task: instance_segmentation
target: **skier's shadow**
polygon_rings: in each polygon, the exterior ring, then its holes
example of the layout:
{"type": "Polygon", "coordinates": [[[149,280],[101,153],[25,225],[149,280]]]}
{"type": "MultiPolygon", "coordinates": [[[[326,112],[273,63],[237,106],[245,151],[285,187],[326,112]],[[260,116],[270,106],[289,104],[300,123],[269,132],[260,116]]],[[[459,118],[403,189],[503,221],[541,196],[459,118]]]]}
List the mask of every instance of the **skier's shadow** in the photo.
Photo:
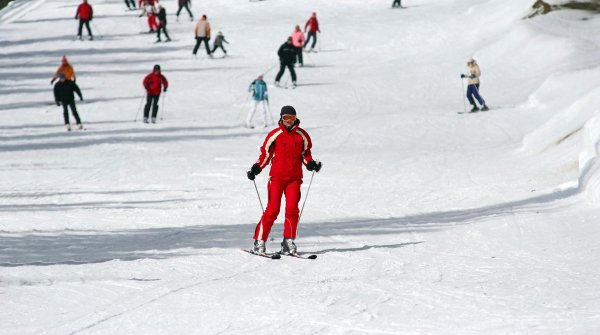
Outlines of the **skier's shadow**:
{"type": "Polygon", "coordinates": [[[302,252],[308,254],[323,254],[327,253],[336,252],[342,253],[349,252],[363,251],[371,249],[389,248],[390,249],[400,248],[411,245],[415,245],[420,244],[425,242],[423,241],[419,241],[415,242],[411,242],[395,244],[381,245],[365,245],[361,247],[351,248],[334,248],[326,249],[314,252],[302,252]]]}

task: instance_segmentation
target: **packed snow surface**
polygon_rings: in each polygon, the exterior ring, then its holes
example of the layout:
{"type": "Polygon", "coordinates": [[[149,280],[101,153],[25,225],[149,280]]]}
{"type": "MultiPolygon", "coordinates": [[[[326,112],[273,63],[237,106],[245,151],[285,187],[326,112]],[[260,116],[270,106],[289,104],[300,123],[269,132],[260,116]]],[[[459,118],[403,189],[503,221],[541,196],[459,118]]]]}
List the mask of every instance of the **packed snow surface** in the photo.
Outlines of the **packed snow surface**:
{"type": "MultiPolygon", "coordinates": [[[[533,1],[513,0],[404,0],[405,9],[390,9],[391,1],[359,0],[192,1],[195,19],[206,13],[215,33],[222,30],[227,40],[228,57],[209,59],[202,49],[192,57],[194,24],[184,11],[176,22],[177,1],[165,0],[172,43],[157,43],[137,11],[127,11],[122,0],[94,0],[93,41],[75,41],[77,1],[15,0],[0,15],[0,334],[600,334],[600,210],[600,164],[597,159],[600,136],[600,16],[580,11],[558,11],[523,21],[533,1]],[[305,173],[302,202],[306,201],[296,242],[300,252],[318,255],[318,260],[259,258],[239,251],[249,247],[262,210],[253,184],[244,173],[255,162],[268,128],[245,129],[248,84],[262,72],[270,86],[270,104],[275,121],[282,105],[293,105],[314,143],[313,156],[324,163],[320,174],[305,173]],[[301,27],[315,10],[322,28],[315,53],[304,53],[305,66],[297,69],[298,89],[272,88],[278,65],[276,51],[298,23],[301,27]],[[65,131],[61,108],[54,105],[50,80],[64,54],[74,66],[85,101],[77,103],[86,131],[65,131]],[[159,63],[171,86],[161,98],[158,124],[140,123],[144,91],[140,81],[159,63]],[[484,113],[465,114],[463,74],[468,58],[474,57],[482,69],[481,93],[492,110],[484,113]]],[[[280,216],[266,248],[276,252],[282,236],[280,216]]],[[[256,178],[262,202],[266,200],[267,170],[256,178]]],[[[291,82],[287,73],[281,83],[291,82]]]]}

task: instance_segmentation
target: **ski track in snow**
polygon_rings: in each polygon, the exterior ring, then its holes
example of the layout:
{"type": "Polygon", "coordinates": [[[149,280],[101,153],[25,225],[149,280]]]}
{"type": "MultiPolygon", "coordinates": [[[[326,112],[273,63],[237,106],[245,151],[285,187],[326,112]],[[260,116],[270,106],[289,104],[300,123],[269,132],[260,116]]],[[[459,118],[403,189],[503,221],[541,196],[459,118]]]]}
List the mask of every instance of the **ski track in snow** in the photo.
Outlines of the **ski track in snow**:
{"type": "MultiPolygon", "coordinates": [[[[229,41],[227,59],[210,59],[203,53],[191,57],[193,22],[174,19],[175,2],[165,2],[173,42],[154,44],[155,34],[141,34],[147,23],[117,1],[94,1],[96,40],[75,41],[75,2],[17,0],[0,13],[0,97],[0,111],[6,114],[0,130],[0,333],[9,334],[205,333],[210,334],[266,333],[331,334],[590,334],[600,329],[596,260],[600,256],[598,220],[597,95],[600,48],[597,17],[578,11],[565,11],[521,21],[531,4],[517,0],[409,2],[406,9],[388,10],[386,3],[347,0],[344,5],[320,0],[289,3],[281,0],[244,2],[210,0],[192,9],[196,18],[206,12],[215,32],[221,29],[229,41]],[[242,129],[248,107],[247,86],[261,72],[269,83],[271,113],[276,119],[280,105],[294,105],[314,142],[313,155],[324,162],[324,170],[315,176],[296,240],[301,252],[320,255],[314,262],[286,257],[274,260],[244,255],[238,248],[251,246],[251,235],[261,213],[253,186],[244,176],[269,129],[242,129]],[[302,25],[312,11],[317,11],[322,24],[317,53],[304,53],[305,67],[297,68],[299,87],[293,90],[270,88],[278,66],[276,51],[296,23],[302,25]],[[49,81],[64,53],[74,66],[86,101],[77,103],[86,131],[64,131],[61,107],[54,107],[49,81]],[[158,62],[171,85],[161,98],[158,124],[141,124],[142,78],[158,62]],[[462,114],[464,97],[459,76],[472,55],[482,67],[482,93],[493,108],[488,113],[462,114]]],[[[277,251],[282,233],[281,213],[266,248],[277,251]]],[[[266,200],[266,171],[256,178],[261,198],[266,200]]],[[[287,72],[281,82],[291,81],[287,72]]]]}

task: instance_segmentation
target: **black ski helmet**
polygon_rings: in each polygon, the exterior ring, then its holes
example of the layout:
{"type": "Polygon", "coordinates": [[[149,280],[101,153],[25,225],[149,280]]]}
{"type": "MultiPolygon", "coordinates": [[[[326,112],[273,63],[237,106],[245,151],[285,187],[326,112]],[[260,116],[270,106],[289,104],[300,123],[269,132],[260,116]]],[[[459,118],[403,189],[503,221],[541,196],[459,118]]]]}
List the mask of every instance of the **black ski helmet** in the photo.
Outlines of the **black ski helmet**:
{"type": "Polygon", "coordinates": [[[156,64],[155,66],[154,64],[153,71],[158,71],[156,70],[160,71],[161,70],[160,65],[156,64]]]}
{"type": "Polygon", "coordinates": [[[285,115],[296,115],[296,111],[292,106],[286,105],[281,108],[280,116],[285,115]]]}

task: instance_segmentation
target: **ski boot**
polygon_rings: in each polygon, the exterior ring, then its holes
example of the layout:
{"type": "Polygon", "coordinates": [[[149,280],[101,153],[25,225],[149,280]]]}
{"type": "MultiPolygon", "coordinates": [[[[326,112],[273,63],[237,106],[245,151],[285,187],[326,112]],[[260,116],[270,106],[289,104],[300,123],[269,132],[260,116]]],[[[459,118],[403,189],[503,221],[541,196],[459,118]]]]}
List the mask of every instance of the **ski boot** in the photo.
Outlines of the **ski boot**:
{"type": "Polygon", "coordinates": [[[71,128],[70,124],[65,124],[65,126],[67,131],[71,131],[71,128]]]}
{"type": "Polygon", "coordinates": [[[294,88],[294,90],[297,86],[297,85],[296,81],[293,81],[292,84],[292,88],[294,88]]]}
{"type": "Polygon", "coordinates": [[[471,108],[470,113],[474,113],[479,111],[479,108],[475,105],[473,105],[472,110],[471,108]]]}
{"type": "Polygon", "coordinates": [[[281,244],[281,252],[282,254],[287,255],[291,254],[296,255],[297,253],[297,248],[295,244],[293,239],[289,238],[284,238],[281,244]]]}
{"type": "Polygon", "coordinates": [[[83,129],[83,125],[84,124],[81,123],[77,124],[78,131],[79,130],[83,130],[84,128],[83,129]]]}
{"type": "Polygon", "coordinates": [[[156,123],[156,119],[157,118],[153,117],[152,116],[151,121],[154,125],[156,123]]]}
{"type": "Polygon", "coordinates": [[[148,123],[148,118],[146,117],[143,118],[143,123],[147,123],[146,124],[148,123]]]}
{"type": "Polygon", "coordinates": [[[266,248],[265,241],[259,240],[255,240],[251,252],[255,254],[265,254],[266,252],[266,248]]]}
{"type": "Polygon", "coordinates": [[[489,110],[488,106],[484,104],[481,109],[481,111],[489,111],[489,110]]]}

